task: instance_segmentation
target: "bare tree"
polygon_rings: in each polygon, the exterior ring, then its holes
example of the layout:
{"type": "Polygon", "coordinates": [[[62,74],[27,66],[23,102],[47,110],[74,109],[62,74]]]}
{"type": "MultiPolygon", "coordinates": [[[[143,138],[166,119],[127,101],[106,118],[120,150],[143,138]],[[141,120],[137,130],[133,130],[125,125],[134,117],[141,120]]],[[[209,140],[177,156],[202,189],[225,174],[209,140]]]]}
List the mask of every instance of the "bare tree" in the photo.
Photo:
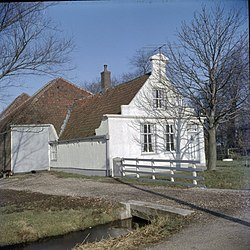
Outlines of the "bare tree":
{"type": "Polygon", "coordinates": [[[149,50],[145,51],[147,50],[139,49],[141,50],[137,50],[135,54],[130,60],[130,64],[136,69],[135,72],[137,75],[138,76],[143,75],[149,72],[151,69],[150,57],[154,54],[156,50],[153,49],[149,50]]]}
{"type": "Polygon", "coordinates": [[[85,81],[81,84],[79,85],[83,88],[89,91],[94,94],[102,93],[101,92],[102,88],[101,87],[101,79],[102,78],[98,77],[94,80],[90,81],[85,81]]]}
{"type": "MultiPolygon", "coordinates": [[[[244,110],[247,105],[247,101],[243,100],[249,95],[249,83],[248,79],[249,73],[247,70],[241,74],[237,74],[233,76],[228,84],[227,88],[225,90],[223,98],[219,98],[224,101],[222,107],[226,105],[230,105],[231,99],[235,101],[231,103],[232,111],[228,118],[225,120],[228,121],[222,125],[218,127],[218,138],[221,144],[222,150],[224,147],[224,151],[227,152],[229,148],[236,148],[240,149],[239,134],[239,130],[242,123],[244,123],[244,120],[250,120],[245,118],[247,118],[247,114],[244,110]]],[[[246,50],[241,51],[241,54],[237,54],[228,61],[229,65],[234,63],[235,59],[237,61],[237,65],[239,72],[243,66],[247,64],[248,58],[248,48],[245,48],[246,50]],[[234,57],[237,56],[237,58],[234,57]]],[[[225,76],[230,73],[225,70],[225,76]]]]}
{"type": "Polygon", "coordinates": [[[232,10],[228,12],[219,6],[210,10],[205,7],[203,7],[200,13],[195,13],[193,20],[189,26],[184,22],[178,34],[178,38],[179,44],[169,44],[168,50],[168,55],[170,62],[168,69],[168,76],[185,98],[195,107],[197,112],[205,116],[207,121],[204,126],[208,135],[208,169],[213,171],[216,167],[216,162],[217,158],[216,149],[216,132],[219,125],[224,122],[234,115],[236,110],[240,107],[245,98],[242,88],[238,88],[234,95],[229,98],[227,94],[229,89],[235,81],[242,86],[247,83],[240,81],[241,75],[245,73],[248,68],[248,60],[244,63],[240,62],[238,59],[248,45],[248,39],[247,32],[242,27],[244,20],[241,15],[241,11],[232,10]]]}
{"type": "Polygon", "coordinates": [[[73,45],[71,40],[67,40],[62,37],[58,29],[53,25],[49,19],[45,17],[45,10],[50,5],[39,2],[29,3],[11,3],[1,3],[0,6],[0,86],[0,101],[9,87],[18,86],[17,82],[15,77],[24,75],[37,74],[55,74],[59,72],[61,66],[66,64],[69,60],[68,54],[72,51],[73,45]]]}
{"type": "MultiPolygon", "coordinates": [[[[80,86],[94,94],[97,94],[102,92],[101,81],[101,77],[96,77],[96,79],[91,81],[85,81],[81,84],[80,85],[80,86]]],[[[111,87],[113,87],[117,85],[119,85],[120,81],[119,79],[114,76],[112,76],[111,79],[111,87]]]]}

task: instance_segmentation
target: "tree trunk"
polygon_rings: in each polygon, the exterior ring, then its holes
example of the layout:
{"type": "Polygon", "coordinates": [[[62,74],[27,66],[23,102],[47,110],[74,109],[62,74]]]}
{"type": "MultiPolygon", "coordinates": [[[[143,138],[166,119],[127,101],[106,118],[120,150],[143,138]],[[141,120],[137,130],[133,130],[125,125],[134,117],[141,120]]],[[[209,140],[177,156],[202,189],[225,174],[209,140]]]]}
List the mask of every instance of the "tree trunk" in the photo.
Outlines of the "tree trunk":
{"type": "Polygon", "coordinates": [[[216,138],[216,129],[213,125],[213,127],[209,129],[208,134],[208,164],[207,166],[208,170],[215,170],[216,168],[217,155],[216,138]]]}

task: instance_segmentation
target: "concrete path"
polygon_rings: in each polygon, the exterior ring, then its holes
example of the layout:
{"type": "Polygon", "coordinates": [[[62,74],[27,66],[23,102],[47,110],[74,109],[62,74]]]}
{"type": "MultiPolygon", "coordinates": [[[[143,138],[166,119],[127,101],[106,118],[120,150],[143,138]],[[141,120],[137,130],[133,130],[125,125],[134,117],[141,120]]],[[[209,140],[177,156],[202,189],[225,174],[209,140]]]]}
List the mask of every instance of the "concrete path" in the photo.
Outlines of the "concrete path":
{"type": "MultiPolygon", "coordinates": [[[[217,218],[216,220],[210,220],[208,223],[202,224],[199,223],[190,225],[167,240],[159,244],[146,248],[146,250],[211,250],[250,250],[250,230],[249,226],[247,226],[221,218],[217,218]]],[[[237,216],[244,220],[248,220],[249,222],[250,215],[249,211],[246,211],[243,216],[237,216]]]]}

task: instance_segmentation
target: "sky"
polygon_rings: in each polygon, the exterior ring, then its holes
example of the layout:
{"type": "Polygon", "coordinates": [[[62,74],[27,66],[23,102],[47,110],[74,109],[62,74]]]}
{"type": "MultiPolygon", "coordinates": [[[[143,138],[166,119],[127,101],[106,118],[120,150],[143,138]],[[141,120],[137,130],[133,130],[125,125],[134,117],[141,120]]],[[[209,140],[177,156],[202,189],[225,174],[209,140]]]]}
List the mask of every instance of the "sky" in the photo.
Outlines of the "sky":
{"type": "MultiPolygon", "coordinates": [[[[45,13],[60,29],[63,36],[72,38],[75,45],[75,49],[71,54],[71,64],[75,69],[67,73],[62,71],[61,76],[77,85],[81,85],[85,82],[91,82],[100,76],[104,64],[108,64],[108,69],[112,75],[118,77],[123,73],[134,71],[129,62],[137,50],[142,49],[146,51],[160,46],[176,39],[177,30],[180,28],[182,20],[188,23],[192,20],[195,11],[199,11],[204,4],[208,7],[214,6],[220,1],[226,8],[242,8],[244,15],[248,16],[248,0],[142,0],[108,0],[106,1],[63,1],[47,9],[45,13]]],[[[4,103],[0,104],[0,111],[5,107],[19,95],[24,92],[32,95],[47,83],[55,77],[49,76],[31,76],[23,78],[19,78],[20,84],[24,84],[25,87],[10,89],[10,98],[4,103]]]]}

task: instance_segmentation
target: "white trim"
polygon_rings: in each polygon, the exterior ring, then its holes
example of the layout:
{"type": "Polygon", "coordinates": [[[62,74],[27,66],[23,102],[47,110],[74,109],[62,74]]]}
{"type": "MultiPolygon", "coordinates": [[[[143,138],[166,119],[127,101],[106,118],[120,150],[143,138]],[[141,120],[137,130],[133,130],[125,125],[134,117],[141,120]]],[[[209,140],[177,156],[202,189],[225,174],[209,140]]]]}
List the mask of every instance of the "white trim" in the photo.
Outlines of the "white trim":
{"type": "MultiPolygon", "coordinates": [[[[161,118],[157,117],[158,116],[153,117],[143,116],[139,116],[131,115],[133,116],[128,115],[114,114],[104,114],[103,117],[112,118],[116,118],[125,119],[129,118],[140,119],[154,120],[158,119],[156,120],[161,120],[172,119],[172,120],[176,117],[170,116],[165,116],[161,118]]],[[[184,118],[186,117],[181,118],[184,120],[189,120],[193,121],[191,120],[197,121],[198,117],[196,117],[195,116],[192,118],[188,117],[184,118]]],[[[202,119],[204,120],[207,118],[202,119]]]]}
{"type": "Polygon", "coordinates": [[[23,125],[11,125],[11,128],[18,127],[45,127],[54,126],[51,124],[25,124],[23,125]]]}

